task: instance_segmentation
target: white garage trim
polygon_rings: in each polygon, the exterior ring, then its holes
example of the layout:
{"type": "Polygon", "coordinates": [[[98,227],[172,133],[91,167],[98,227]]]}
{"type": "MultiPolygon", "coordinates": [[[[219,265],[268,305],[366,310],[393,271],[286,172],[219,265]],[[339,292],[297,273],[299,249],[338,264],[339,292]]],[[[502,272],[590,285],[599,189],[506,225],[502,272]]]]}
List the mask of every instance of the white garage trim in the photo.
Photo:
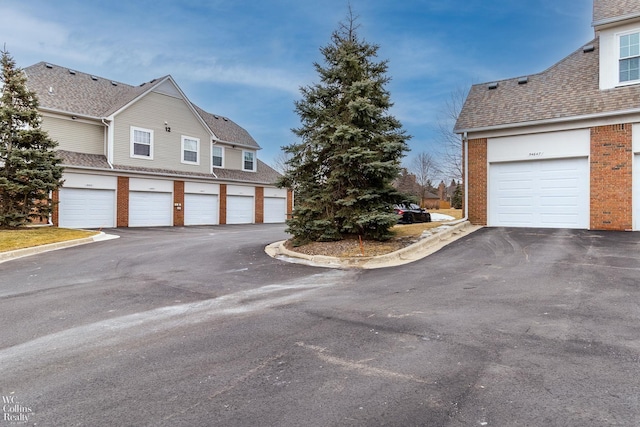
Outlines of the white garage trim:
{"type": "Polygon", "coordinates": [[[213,225],[218,224],[218,196],[209,194],[185,194],[184,199],[184,221],[185,225],[213,225]]]}
{"type": "Polygon", "coordinates": [[[640,154],[634,154],[633,161],[633,171],[632,175],[633,179],[632,186],[632,202],[633,230],[640,230],[640,154]]]}
{"type": "Polygon", "coordinates": [[[248,224],[254,222],[254,197],[249,196],[227,195],[227,207],[226,212],[227,220],[227,224],[248,224]]]}
{"type": "Polygon", "coordinates": [[[589,225],[589,164],[587,158],[562,159],[499,163],[493,163],[489,165],[488,225],[495,226],[587,229],[589,225]]]}
{"type": "Polygon", "coordinates": [[[171,226],[173,222],[173,210],[172,193],[144,191],[133,191],[129,193],[129,227],[159,226],[171,226]]]}
{"type": "Polygon", "coordinates": [[[61,188],[59,192],[58,222],[60,227],[73,228],[108,228],[115,227],[115,191],[106,189],[66,188],[61,188]]]}
{"type": "Polygon", "coordinates": [[[268,197],[264,197],[264,223],[284,223],[286,219],[286,198],[268,197]]]}

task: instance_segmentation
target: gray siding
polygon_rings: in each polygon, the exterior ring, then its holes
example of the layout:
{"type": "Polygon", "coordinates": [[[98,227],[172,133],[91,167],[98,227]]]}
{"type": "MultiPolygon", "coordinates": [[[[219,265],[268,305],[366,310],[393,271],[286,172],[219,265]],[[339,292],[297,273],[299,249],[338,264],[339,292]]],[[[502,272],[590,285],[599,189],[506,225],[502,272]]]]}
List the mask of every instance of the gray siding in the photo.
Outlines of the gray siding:
{"type": "Polygon", "coordinates": [[[51,138],[59,143],[58,149],[75,152],[103,155],[105,154],[105,126],[101,124],[93,124],[76,120],[62,118],[49,116],[42,116],[42,129],[46,130],[51,138]]]}
{"type": "Polygon", "coordinates": [[[240,170],[242,169],[242,149],[235,149],[229,146],[225,146],[225,169],[240,170]]]}
{"type": "Polygon", "coordinates": [[[197,118],[183,99],[152,92],[126,109],[115,117],[114,124],[114,164],[139,167],[165,169],[188,172],[211,173],[211,137],[208,131],[197,118]],[[130,131],[132,126],[152,130],[154,134],[153,160],[130,158],[130,131]],[[200,165],[181,164],[181,139],[182,135],[200,139],[200,165]],[[170,128],[170,132],[165,131],[165,121],[170,128]]]}

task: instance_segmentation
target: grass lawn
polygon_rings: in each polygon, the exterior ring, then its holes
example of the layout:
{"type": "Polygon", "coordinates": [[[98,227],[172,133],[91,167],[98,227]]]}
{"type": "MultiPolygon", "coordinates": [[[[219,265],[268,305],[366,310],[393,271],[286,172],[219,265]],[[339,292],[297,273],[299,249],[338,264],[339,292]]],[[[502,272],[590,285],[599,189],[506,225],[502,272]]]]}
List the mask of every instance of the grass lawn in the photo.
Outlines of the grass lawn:
{"type": "Polygon", "coordinates": [[[16,229],[0,229],[0,252],[2,252],[19,249],[60,242],[88,237],[98,234],[97,231],[78,230],[53,227],[25,227],[16,229]]]}

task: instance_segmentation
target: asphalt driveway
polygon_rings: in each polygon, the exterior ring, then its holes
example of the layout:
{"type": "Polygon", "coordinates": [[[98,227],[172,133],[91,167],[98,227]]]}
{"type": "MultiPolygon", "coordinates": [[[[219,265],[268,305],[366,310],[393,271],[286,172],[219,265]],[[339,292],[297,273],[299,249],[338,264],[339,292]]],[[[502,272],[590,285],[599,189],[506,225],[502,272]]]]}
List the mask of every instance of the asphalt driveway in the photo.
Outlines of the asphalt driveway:
{"type": "Polygon", "coordinates": [[[413,264],[381,270],[353,271],[324,269],[270,259],[263,251],[265,244],[285,238],[284,227],[275,225],[234,226],[116,230],[122,238],[0,263],[0,395],[4,396],[0,427],[18,422],[41,426],[247,426],[354,426],[571,426],[640,426],[640,233],[484,228],[413,264]]]}

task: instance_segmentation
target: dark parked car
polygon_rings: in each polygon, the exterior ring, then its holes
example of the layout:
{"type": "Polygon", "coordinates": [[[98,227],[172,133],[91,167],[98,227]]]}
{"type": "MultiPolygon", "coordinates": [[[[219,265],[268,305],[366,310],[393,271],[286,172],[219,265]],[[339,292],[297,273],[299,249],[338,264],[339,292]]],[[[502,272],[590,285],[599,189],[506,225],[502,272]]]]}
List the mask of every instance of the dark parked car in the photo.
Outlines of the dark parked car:
{"type": "Polygon", "coordinates": [[[418,222],[431,222],[431,217],[430,213],[426,210],[415,204],[402,204],[394,206],[394,211],[398,217],[398,223],[402,223],[407,224],[418,222]]]}

